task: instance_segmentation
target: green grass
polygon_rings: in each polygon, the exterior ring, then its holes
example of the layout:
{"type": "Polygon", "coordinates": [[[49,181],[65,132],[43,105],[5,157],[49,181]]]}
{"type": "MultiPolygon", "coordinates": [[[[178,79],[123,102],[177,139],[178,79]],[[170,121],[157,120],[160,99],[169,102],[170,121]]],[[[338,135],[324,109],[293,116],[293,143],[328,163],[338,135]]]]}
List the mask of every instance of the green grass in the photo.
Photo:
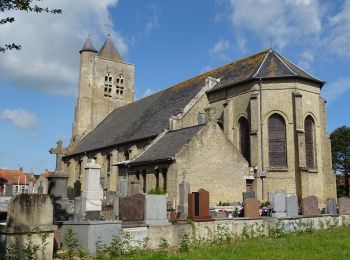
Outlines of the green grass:
{"type": "Polygon", "coordinates": [[[334,228],[330,230],[316,231],[312,233],[293,234],[280,238],[260,238],[244,241],[238,241],[232,244],[219,246],[211,245],[192,250],[188,253],[147,253],[140,255],[118,258],[131,260],[142,259],[204,259],[275,259],[350,259],[350,227],[342,227],[338,228],[334,228]]]}

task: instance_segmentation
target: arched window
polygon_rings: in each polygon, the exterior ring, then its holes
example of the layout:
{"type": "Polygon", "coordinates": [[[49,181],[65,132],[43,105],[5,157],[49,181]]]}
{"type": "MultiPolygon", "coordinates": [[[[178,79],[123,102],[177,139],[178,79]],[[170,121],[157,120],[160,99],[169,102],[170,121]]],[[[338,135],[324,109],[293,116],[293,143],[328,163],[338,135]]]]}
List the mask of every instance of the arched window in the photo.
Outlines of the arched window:
{"type": "Polygon", "coordinates": [[[123,98],[124,90],[124,80],[122,75],[118,75],[116,79],[116,98],[119,99],[123,98]]]}
{"type": "Polygon", "coordinates": [[[305,119],[304,123],[305,137],[305,148],[306,160],[306,164],[307,168],[312,169],[316,168],[315,167],[315,157],[314,132],[315,126],[313,118],[311,116],[307,116],[305,119]]]}
{"type": "Polygon", "coordinates": [[[112,96],[112,92],[113,84],[112,86],[113,79],[110,73],[108,73],[105,75],[104,86],[104,96],[106,97],[110,97],[112,96]]]}
{"type": "Polygon", "coordinates": [[[241,117],[238,122],[239,126],[239,135],[240,151],[241,153],[248,162],[250,165],[250,144],[249,125],[248,121],[245,117],[241,117]]]}
{"type": "Polygon", "coordinates": [[[286,144],[286,131],[285,120],[281,115],[277,114],[272,114],[268,120],[268,129],[269,151],[269,167],[287,167],[286,144]]]}

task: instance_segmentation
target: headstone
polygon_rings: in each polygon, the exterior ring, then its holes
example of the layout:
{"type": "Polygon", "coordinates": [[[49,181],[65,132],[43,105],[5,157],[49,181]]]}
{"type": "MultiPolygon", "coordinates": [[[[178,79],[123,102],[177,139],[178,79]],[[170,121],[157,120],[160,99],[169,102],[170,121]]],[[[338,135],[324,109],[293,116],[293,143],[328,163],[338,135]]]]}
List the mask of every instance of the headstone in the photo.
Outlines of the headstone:
{"type": "Polygon", "coordinates": [[[13,185],[9,180],[6,185],[5,196],[13,196],[13,185]]]}
{"type": "Polygon", "coordinates": [[[123,198],[119,198],[119,219],[126,222],[133,222],[142,221],[144,220],[145,202],[145,195],[143,194],[137,194],[123,198]]]}
{"type": "Polygon", "coordinates": [[[43,175],[42,174],[34,185],[34,193],[43,194],[48,194],[48,190],[49,186],[48,182],[48,178],[43,175]],[[40,190],[39,188],[40,186],[40,190]]]}
{"type": "Polygon", "coordinates": [[[287,217],[298,217],[298,198],[296,194],[288,194],[286,198],[286,207],[287,217]]]}
{"type": "Polygon", "coordinates": [[[74,200],[74,220],[80,221],[85,219],[85,212],[82,211],[82,198],[80,197],[76,197],[74,200]]]}
{"type": "Polygon", "coordinates": [[[122,179],[121,181],[120,179],[119,186],[119,191],[120,197],[126,197],[128,194],[128,181],[126,179],[122,179]]]}
{"type": "Polygon", "coordinates": [[[273,212],[272,216],[275,217],[279,218],[280,217],[286,217],[286,200],[287,194],[284,192],[275,192],[274,195],[273,199],[274,203],[273,212]]]}
{"type": "Polygon", "coordinates": [[[47,260],[52,259],[53,251],[54,230],[56,230],[57,226],[52,225],[53,219],[53,207],[50,199],[48,195],[38,194],[20,194],[13,197],[9,202],[7,214],[7,225],[0,228],[0,248],[7,248],[16,243],[17,251],[11,257],[18,259],[24,259],[23,251],[26,245],[30,244],[34,247],[43,248],[43,252],[41,250],[33,257],[39,260],[43,259],[47,260]],[[46,234],[47,236],[46,241],[39,240],[41,234],[46,234]],[[32,229],[37,228],[37,231],[32,229]],[[29,232],[32,235],[28,235],[29,232]]]}
{"type": "Polygon", "coordinates": [[[80,180],[77,180],[75,181],[73,186],[74,186],[75,197],[80,197],[81,195],[81,185],[82,187],[80,180]]]}
{"type": "Polygon", "coordinates": [[[256,198],[249,198],[244,201],[244,217],[253,218],[260,218],[259,211],[260,205],[260,201],[256,198]]]}
{"type": "Polygon", "coordinates": [[[341,215],[346,215],[350,214],[350,198],[340,198],[338,199],[339,213],[341,215]]]}
{"type": "Polygon", "coordinates": [[[179,184],[179,199],[178,212],[180,212],[180,219],[182,220],[186,220],[188,216],[188,195],[190,192],[190,184],[186,182],[183,182],[179,184]]]}
{"type": "Polygon", "coordinates": [[[318,207],[318,198],[315,196],[309,196],[305,198],[302,198],[302,212],[303,216],[318,216],[320,215],[320,211],[318,207]]]}
{"type": "Polygon", "coordinates": [[[119,213],[120,215],[119,210],[119,197],[117,197],[113,200],[112,205],[113,203],[113,211],[116,218],[117,219],[119,219],[119,213]]]}
{"type": "Polygon", "coordinates": [[[326,213],[329,214],[333,215],[337,215],[337,204],[336,199],[332,198],[328,198],[326,204],[326,213]]]}
{"type": "Polygon", "coordinates": [[[85,168],[84,185],[85,189],[82,194],[82,211],[86,213],[86,220],[96,220],[96,217],[102,209],[103,191],[99,181],[100,179],[101,166],[96,163],[93,158],[90,163],[87,164],[85,168]]]}
{"type": "Polygon", "coordinates": [[[255,192],[251,191],[252,192],[244,192],[242,193],[243,199],[243,203],[246,199],[251,198],[255,198],[255,192]]]}
{"type": "Polygon", "coordinates": [[[209,213],[209,192],[203,189],[199,189],[198,192],[193,192],[188,195],[188,217],[191,219],[195,221],[209,221],[213,220],[209,213]]]}
{"type": "Polygon", "coordinates": [[[274,200],[275,192],[268,192],[268,200],[270,204],[270,207],[274,208],[274,200]]]}
{"type": "Polygon", "coordinates": [[[139,181],[131,181],[130,190],[131,188],[130,193],[130,195],[134,195],[140,193],[140,185],[139,181]]]}
{"type": "Polygon", "coordinates": [[[146,195],[145,198],[145,212],[144,219],[146,224],[153,225],[168,225],[169,223],[168,219],[167,218],[167,200],[165,195],[146,195]]]}

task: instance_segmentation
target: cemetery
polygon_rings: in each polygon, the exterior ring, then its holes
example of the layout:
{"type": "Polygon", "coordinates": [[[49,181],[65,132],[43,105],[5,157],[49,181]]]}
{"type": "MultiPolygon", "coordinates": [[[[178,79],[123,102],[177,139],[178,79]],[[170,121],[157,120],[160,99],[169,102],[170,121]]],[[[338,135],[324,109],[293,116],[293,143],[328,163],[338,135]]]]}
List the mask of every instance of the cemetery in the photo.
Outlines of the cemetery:
{"type": "Polygon", "coordinates": [[[269,236],[279,233],[285,233],[324,229],[332,227],[350,225],[350,198],[328,198],[325,209],[319,209],[318,197],[310,196],[301,199],[299,204],[297,194],[289,194],[282,190],[268,193],[268,202],[262,205],[253,192],[242,193],[242,202],[223,203],[214,207],[209,207],[209,201],[210,193],[203,189],[192,191],[190,185],[184,181],[179,185],[180,195],[180,201],[176,209],[168,204],[166,194],[148,194],[140,193],[128,196],[124,194],[112,194],[104,195],[100,183],[100,173],[101,167],[92,159],[85,168],[84,191],[72,200],[67,197],[67,177],[57,168],[55,172],[48,177],[48,194],[43,194],[43,189],[33,190],[28,194],[10,194],[0,197],[2,205],[1,210],[7,216],[1,220],[0,231],[0,238],[1,248],[11,249],[16,244],[19,257],[23,256],[23,249],[31,245],[37,246],[37,251],[36,259],[51,259],[56,252],[61,253],[66,247],[65,235],[69,228],[77,241],[78,248],[84,249],[88,254],[97,254],[101,244],[106,246],[113,245],[117,239],[128,238],[130,247],[135,248],[161,250],[160,241],[166,241],[167,246],[174,248],[180,247],[184,234],[191,234],[191,240],[214,241],[223,237],[242,237],[249,238],[257,236],[269,236]]]}

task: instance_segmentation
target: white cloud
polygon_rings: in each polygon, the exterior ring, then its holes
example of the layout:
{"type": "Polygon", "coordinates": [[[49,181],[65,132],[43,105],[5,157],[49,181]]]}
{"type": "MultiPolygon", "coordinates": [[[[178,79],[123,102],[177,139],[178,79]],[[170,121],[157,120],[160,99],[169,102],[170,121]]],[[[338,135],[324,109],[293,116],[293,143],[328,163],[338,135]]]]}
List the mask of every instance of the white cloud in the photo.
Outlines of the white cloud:
{"type": "Polygon", "coordinates": [[[223,39],[220,39],[219,41],[215,43],[215,44],[209,51],[209,52],[212,56],[220,59],[221,60],[227,61],[230,60],[230,59],[226,53],[227,50],[229,49],[230,45],[228,41],[223,39]]]}
{"type": "Polygon", "coordinates": [[[329,29],[330,33],[327,38],[326,44],[329,44],[331,48],[331,51],[341,56],[345,56],[350,58],[350,4],[350,0],[345,0],[341,10],[335,15],[329,19],[330,26],[329,29]]]}
{"type": "Polygon", "coordinates": [[[209,66],[205,66],[202,70],[201,68],[200,74],[203,74],[204,73],[212,70],[212,67],[208,65],[209,66]]]}
{"type": "Polygon", "coordinates": [[[19,108],[20,109],[6,109],[1,113],[0,118],[9,122],[13,125],[18,128],[25,129],[30,128],[34,128],[38,127],[39,124],[39,120],[35,114],[27,111],[23,109],[19,108]]]}
{"type": "MultiPolygon", "coordinates": [[[[81,49],[88,34],[90,34],[96,48],[100,48],[105,38],[106,25],[108,17],[108,8],[118,4],[118,0],[101,0],[97,1],[93,0],[63,0],[59,1],[45,0],[40,5],[62,9],[63,13],[55,15],[51,14],[39,14],[14,11],[3,13],[5,15],[14,16],[16,20],[13,24],[0,25],[0,45],[11,42],[15,42],[22,45],[22,50],[18,52],[14,51],[9,51],[1,55],[0,72],[0,79],[6,80],[14,82],[16,86],[24,88],[31,88],[45,91],[56,94],[65,95],[73,95],[77,88],[79,73],[79,56],[78,51],[81,49]]],[[[111,34],[118,50],[122,55],[126,55],[128,50],[128,46],[125,42],[123,37],[116,31],[112,29],[111,34]]]]}
{"type": "Polygon", "coordinates": [[[260,37],[265,45],[272,40],[274,46],[281,48],[285,47],[288,44],[299,40],[309,36],[314,37],[319,35],[322,29],[321,16],[321,9],[318,0],[287,0],[283,1],[277,0],[230,0],[231,13],[230,20],[235,29],[239,31],[246,31],[251,32],[260,37]]]}
{"type": "Polygon", "coordinates": [[[326,100],[330,103],[334,101],[345,93],[349,91],[350,91],[350,83],[349,85],[350,80],[350,76],[348,77],[341,78],[334,82],[326,85],[325,86],[323,90],[323,95],[326,100]]]}
{"type": "Polygon", "coordinates": [[[143,95],[143,97],[149,96],[150,95],[154,93],[156,93],[151,89],[149,88],[148,87],[143,95]]]}
{"type": "Polygon", "coordinates": [[[310,69],[312,64],[313,64],[314,60],[314,56],[313,52],[309,51],[303,51],[299,56],[298,64],[301,68],[306,69],[310,69]]]}

